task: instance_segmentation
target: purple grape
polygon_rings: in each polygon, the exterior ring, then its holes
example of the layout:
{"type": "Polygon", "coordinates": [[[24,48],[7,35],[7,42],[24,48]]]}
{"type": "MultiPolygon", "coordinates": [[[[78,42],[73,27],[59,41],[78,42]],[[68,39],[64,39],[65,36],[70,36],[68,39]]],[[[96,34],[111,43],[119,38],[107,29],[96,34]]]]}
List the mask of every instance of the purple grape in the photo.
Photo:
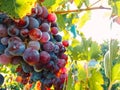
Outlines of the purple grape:
{"type": "Polygon", "coordinates": [[[0,57],[0,64],[5,65],[9,64],[11,62],[11,58],[4,54],[1,54],[0,57]]]}
{"type": "Polygon", "coordinates": [[[23,56],[23,58],[25,61],[26,62],[30,65],[32,65],[32,66],[39,62],[39,54],[38,50],[37,50],[33,48],[27,48],[24,53],[23,56]]]}
{"type": "Polygon", "coordinates": [[[21,28],[27,28],[29,24],[29,20],[28,16],[23,17],[25,18],[19,20],[19,21],[16,22],[16,25],[21,28]]]}
{"type": "Polygon", "coordinates": [[[58,68],[62,68],[66,65],[66,61],[63,59],[58,59],[57,65],[60,67],[58,68]]]}
{"type": "Polygon", "coordinates": [[[50,52],[54,51],[54,44],[50,41],[43,44],[43,49],[48,52],[50,52]]]}
{"type": "Polygon", "coordinates": [[[59,53],[59,46],[58,45],[54,45],[54,53],[59,53]]]}
{"type": "Polygon", "coordinates": [[[8,31],[8,35],[11,36],[15,36],[19,35],[19,29],[17,28],[13,25],[12,24],[9,28],[8,26],[8,30],[6,31],[8,31]]]}
{"type": "Polygon", "coordinates": [[[29,34],[29,30],[27,29],[21,29],[20,31],[20,35],[23,37],[27,37],[29,34]]]}
{"type": "Polygon", "coordinates": [[[0,42],[0,55],[4,53],[4,51],[7,47],[0,42]]]}
{"type": "Polygon", "coordinates": [[[8,41],[9,37],[4,37],[2,38],[1,39],[1,43],[4,45],[8,45],[8,41]]]}
{"type": "Polygon", "coordinates": [[[31,41],[28,43],[28,47],[35,48],[33,49],[40,50],[40,43],[37,41],[31,41]]]}
{"type": "Polygon", "coordinates": [[[42,23],[39,28],[42,32],[46,32],[50,31],[50,27],[48,23],[42,23]]]}
{"type": "Polygon", "coordinates": [[[46,7],[42,6],[42,11],[43,11],[41,15],[41,17],[46,18],[47,18],[48,14],[48,11],[46,7]]]}
{"type": "Polygon", "coordinates": [[[38,20],[32,17],[29,17],[29,23],[28,27],[30,30],[36,28],[40,27],[39,26],[39,22],[37,21],[38,20]]]}
{"type": "Polygon", "coordinates": [[[15,41],[10,43],[9,42],[8,49],[10,54],[14,56],[19,56],[23,54],[25,50],[25,44],[22,42],[15,41]]]}
{"type": "Polygon", "coordinates": [[[45,51],[41,51],[40,53],[40,57],[39,62],[43,64],[45,64],[49,62],[50,61],[50,57],[49,53],[45,51]]]}
{"type": "Polygon", "coordinates": [[[6,37],[8,35],[7,30],[7,28],[2,24],[0,24],[0,37],[6,37]]]}

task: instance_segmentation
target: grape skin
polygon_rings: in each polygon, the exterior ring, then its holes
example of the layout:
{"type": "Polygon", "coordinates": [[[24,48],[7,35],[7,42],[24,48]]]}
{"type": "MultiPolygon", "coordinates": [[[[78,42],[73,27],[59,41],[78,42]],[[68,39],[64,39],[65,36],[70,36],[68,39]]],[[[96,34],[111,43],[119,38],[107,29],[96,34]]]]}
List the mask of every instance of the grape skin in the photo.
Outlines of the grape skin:
{"type": "Polygon", "coordinates": [[[39,54],[38,50],[37,50],[33,48],[27,48],[24,53],[23,56],[23,60],[24,58],[25,62],[32,66],[39,62],[39,54]]]}

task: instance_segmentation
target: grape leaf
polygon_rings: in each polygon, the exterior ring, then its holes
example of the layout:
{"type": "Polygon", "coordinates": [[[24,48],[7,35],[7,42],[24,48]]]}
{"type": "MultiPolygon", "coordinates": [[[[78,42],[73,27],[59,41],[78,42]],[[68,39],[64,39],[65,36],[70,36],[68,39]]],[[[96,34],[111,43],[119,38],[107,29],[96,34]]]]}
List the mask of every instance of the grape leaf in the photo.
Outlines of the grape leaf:
{"type": "Polygon", "coordinates": [[[10,17],[14,19],[18,19],[24,17],[25,15],[30,13],[31,12],[31,8],[35,6],[34,5],[36,1],[37,0],[0,0],[0,11],[9,15],[10,17]]]}
{"type": "Polygon", "coordinates": [[[74,0],[75,3],[78,8],[80,8],[84,2],[84,0],[74,0]]]}
{"type": "Polygon", "coordinates": [[[103,78],[100,72],[96,70],[92,70],[91,73],[91,77],[89,79],[89,84],[90,90],[103,90],[102,84],[104,84],[103,78]]]}
{"type": "Polygon", "coordinates": [[[83,16],[81,16],[78,23],[78,27],[81,28],[83,27],[90,18],[91,13],[92,12],[88,11],[84,13],[83,16]]]}
{"type": "Polygon", "coordinates": [[[65,23],[64,19],[62,15],[57,15],[57,21],[58,25],[61,29],[65,29],[65,23]]]}
{"type": "Polygon", "coordinates": [[[119,81],[120,83],[120,64],[115,64],[115,65],[112,69],[112,83],[115,83],[119,81]]]}
{"type": "Polygon", "coordinates": [[[55,4],[56,0],[45,0],[43,3],[44,6],[49,7],[55,4]]]}

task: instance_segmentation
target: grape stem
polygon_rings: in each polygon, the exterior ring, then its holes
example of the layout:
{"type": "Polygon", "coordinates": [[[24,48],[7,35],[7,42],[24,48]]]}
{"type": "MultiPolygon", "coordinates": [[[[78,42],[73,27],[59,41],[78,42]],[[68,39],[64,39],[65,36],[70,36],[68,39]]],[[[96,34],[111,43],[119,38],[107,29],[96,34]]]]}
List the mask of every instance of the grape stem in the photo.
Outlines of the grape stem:
{"type": "Polygon", "coordinates": [[[74,10],[62,11],[54,11],[54,13],[59,14],[64,14],[74,12],[79,12],[92,10],[101,9],[111,10],[111,8],[100,6],[98,7],[94,7],[88,8],[90,7],[87,8],[74,10]]]}

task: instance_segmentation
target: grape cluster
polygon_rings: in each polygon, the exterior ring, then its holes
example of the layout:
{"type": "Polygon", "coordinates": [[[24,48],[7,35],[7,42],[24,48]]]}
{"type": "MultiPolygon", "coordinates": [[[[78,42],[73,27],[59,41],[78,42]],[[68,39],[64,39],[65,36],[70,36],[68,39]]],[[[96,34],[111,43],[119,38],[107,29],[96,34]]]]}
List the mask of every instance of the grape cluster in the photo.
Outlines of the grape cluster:
{"type": "Polygon", "coordinates": [[[39,81],[42,83],[42,88],[45,88],[42,90],[44,90],[53,86],[55,90],[62,90],[64,86],[63,86],[67,79],[66,69],[65,66],[67,62],[68,58],[69,57],[65,54],[66,48],[67,47],[69,46],[68,41],[62,41],[62,36],[58,34],[59,29],[57,24],[56,22],[57,18],[55,14],[53,13],[48,13],[47,8],[43,6],[36,4],[36,6],[31,10],[31,14],[27,15],[23,18],[18,20],[13,20],[5,14],[1,13],[0,14],[0,64],[5,64],[5,65],[10,63],[13,65],[18,65],[17,69],[16,70],[18,77],[17,75],[16,81],[23,84],[32,83],[39,81]]]}

